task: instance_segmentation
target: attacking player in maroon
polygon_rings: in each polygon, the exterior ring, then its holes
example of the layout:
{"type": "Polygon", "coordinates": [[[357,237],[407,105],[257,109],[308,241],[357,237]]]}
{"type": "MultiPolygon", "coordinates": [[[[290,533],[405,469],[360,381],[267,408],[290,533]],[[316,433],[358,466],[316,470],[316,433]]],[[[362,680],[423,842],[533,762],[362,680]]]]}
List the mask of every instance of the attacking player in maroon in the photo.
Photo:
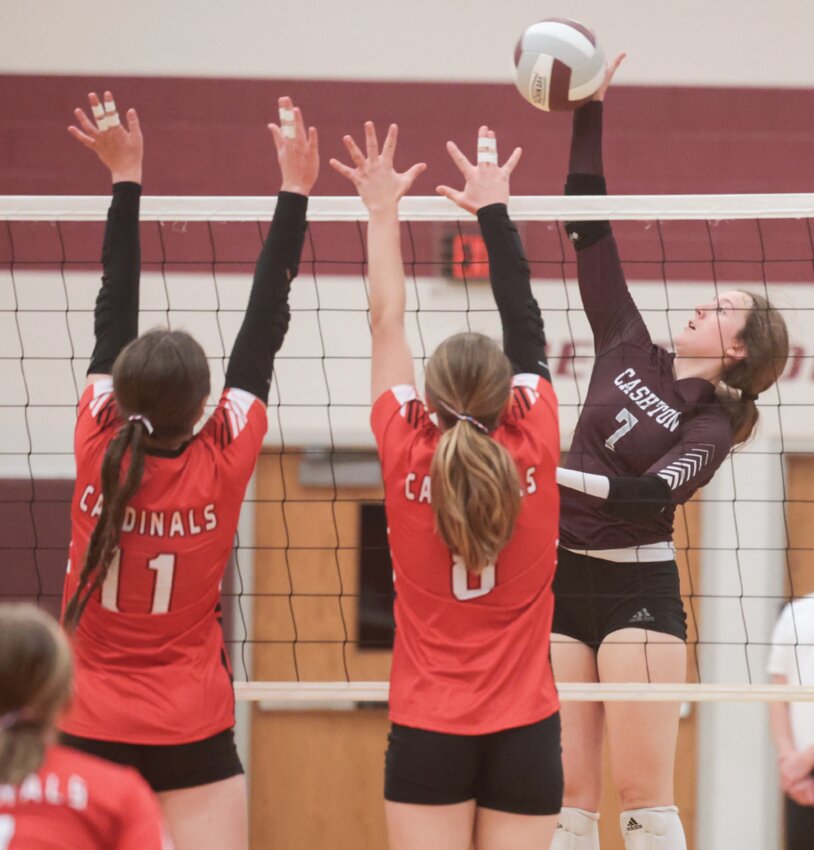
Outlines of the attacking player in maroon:
{"type": "Polygon", "coordinates": [[[72,133],[112,171],[113,195],[103,246],[103,282],[95,310],[96,342],[79,408],[75,436],[77,479],[72,506],[72,535],[64,598],[64,621],[74,632],[77,695],[61,726],[65,744],[138,768],[159,795],[177,850],[247,848],[246,788],[234,742],[234,694],[220,620],[220,586],[232,550],[241,504],[267,429],[266,409],[274,359],[289,325],[288,293],[297,271],[305,232],[307,197],[318,173],[317,139],[288,98],[280,98],[281,128],[270,124],[283,177],[275,215],[258,260],[246,313],[229,358],[223,395],[201,430],[194,434],[210,392],[209,368],[202,347],[184,331],[153,330],[137,337],[139,302],[139,202],[141,191],[142,141],[136,112],[129,110],[127,131],[121,126],[110,92],[102,102],[90,95],[96,125],[79,109],[72,133]]]}
{"type": "MultiPolygon", "coordinates": [[[[576,250],[580,293],[594,336],[596,362],[570,451],[557,475],[562,491],[560,552],[554,588],[556,599],[552,644],[555,676],[561,682],[684,682],[686,674],[686,624],[672,539],[674,511],[710,480],[733,447],[749,438],[759,417],[754,401],[782,374],[789,351],[784,319],[761,295],[736,290],[719,293],[708,303],[697,307],[693,317],[675,337],[675,354],[655,345],[628,290],[609,222],[577,222],[566,226],[576,250]]],[[[597,850],[603,729],[607,730],[614,779],[622,808],[621,827],[627,850],[684,850],[687,844],[674,800],[673,778],[679,711],[678,703],[570,703],[563,707],[564,807],[552,850],[597,850]]],[[[622,55],[610,67],[595,100],[575,112],[566,194],[605,194],[601,145],[604,96],[622,55]]]]}
{"type": "MultiPolygon", "coordinates": [[[[544,353],[545,338],[539,308],[531,294],[528,265],[523,259],[495,286],[495,297],[506,300],[503,353],[495,342],[479,334],[460,333],[442,342],[426,364],[426,405],[417,394],[413,361],[404,328],[405,292],[397,203],[423,166],[398,174],[392,169],[397,129],[392,125],[380,155],[373,125],[366,124],[367,157],[348,136],[345,141],[355,167],[330,163],[354,182],[370,214],[368,234],[372,355],[372,426],[381,459],[396,592],[396,632],[390,691],[391,730],[384,774],[390,850],[469,850],[473,842],[483,850],[537,850],[549,843],[562,795],[558,702],[549,661],[549,640],[557,531],[558,497],[555,475],[559,446],[557,408],[544,353]]],[[[522,249],[506,211],[509,175],[520,156],[519,149],[501,169],[492,157],[474,167],[453,147],[467,182],[458,199],[475,205],[490,257],[499,265],[522,249]]],[[[494,145],[494,136],[482,128],[482,143],[494,145]]]]}
{"type": "Polygon", "coordinates": [[[133,769],[116,765],[53,743],[56,718],[70,697],[72,686],[72,661],[67,639],[51,617],[31,604],[0,605],[0,850],[171,850],[158,803],[144,779],[133,769]]]}

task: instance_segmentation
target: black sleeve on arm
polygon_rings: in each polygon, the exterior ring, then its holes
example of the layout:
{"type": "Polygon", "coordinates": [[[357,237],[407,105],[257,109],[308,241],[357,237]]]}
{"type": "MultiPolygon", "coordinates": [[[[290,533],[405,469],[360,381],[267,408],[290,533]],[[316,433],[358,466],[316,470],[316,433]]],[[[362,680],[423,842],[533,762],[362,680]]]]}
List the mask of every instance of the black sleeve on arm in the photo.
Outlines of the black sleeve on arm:
{"type": "Polygon", "coordinates": [[[609,491],[605,507],[605,511],[615,517],[624,520],[645,520],[657,515],[672,503],[670,487],[667,483],[656,475],[647,474],[639,478],[609,476],[609,491]]]}
{"type": "MultiPolygon", "coordinates": [[[[603,104],[598,101],[592,101],[574,111],[572,137],[569,164],[569,172],[565,188],[565,195],[606,195],[607,191],[603,174],[602,143],[603,104]]],[[[577,251],[591,246],[611,232],[610,223],[605,221],[566,222],[566,230],[577,251]]]]}
{"type": "Polygon", "coordinates": [[[282,344],[289,325],[290,317],[288,298],[291,282],[297,275],[306,229],[307,196],[280,191],[270,230],[257,261],[252,287],[244,319],[233,346],[226,374],[225,386],[248,391],[267,404],[270,387],[274,357],[282,344]]]}
{"type": "Polygon", "coordinates": [[[114,183],[111,205],[108,212],[102,251],[102,286],[96,300],[94,329],[96,339],[87,374],[110,374],[115,360],[122,349],[138,335],[140,264],[139,213],[141,185],[130,182],[114,183]]]}
{"type": "Polygon", "coordinates": [[[511,363],[515,373],[534,373],[551,380],[545,349],[546,344],[543,319],[538,305],[531,291],[529,267],[517,229],[509,217],[506,204],[492,204],[478,210],[478,220],[488,253],[491,285],[502,323],[504,350],[511,363]]]}

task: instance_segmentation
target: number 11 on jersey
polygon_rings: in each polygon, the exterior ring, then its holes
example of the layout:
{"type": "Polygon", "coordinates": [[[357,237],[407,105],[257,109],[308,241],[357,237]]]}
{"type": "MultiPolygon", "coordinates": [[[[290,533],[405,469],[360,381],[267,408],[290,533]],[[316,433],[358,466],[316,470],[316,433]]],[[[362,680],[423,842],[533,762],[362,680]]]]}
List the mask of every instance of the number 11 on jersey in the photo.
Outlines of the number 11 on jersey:
{"type": "MultiPolygon", "coordinates": [[[[149,614],[165,614],[169,612],[175,574],[176,555],[171,553],[163,553],[147,561],[146,567],[155,572],[155,578],[149,614]]],[[[118,599],[119,594],[121,553],[119,550],[111,563],[106,578],[102,585],[101,605],[109,611],[119,612],[118,599]]]]}

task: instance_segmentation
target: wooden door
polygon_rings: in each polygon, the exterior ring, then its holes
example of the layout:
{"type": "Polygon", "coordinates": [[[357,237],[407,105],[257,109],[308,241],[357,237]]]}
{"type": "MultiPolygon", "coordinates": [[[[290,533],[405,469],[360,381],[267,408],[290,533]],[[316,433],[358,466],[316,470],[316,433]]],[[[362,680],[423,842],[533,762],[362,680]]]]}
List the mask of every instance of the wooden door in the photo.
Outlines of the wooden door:
{"type": "MultiPolygon", "coordinates": [[[[262,680],[384,680],[389,676],[389,652],[360,652],[354,645],[357,599],[359,527],[358,503],[382,498],[379,489],[303,488],[298,481],[298,454],[263,453],[258,469],[257,490],[254,625],[254,678],[262,680]]],[[[264,711],[255,706],[252,713],[251,829],[253,850],[312,850],[318,846],[336,850],[382,850],[387,847],[382,800],[383,761],[388,726],[385,707],[340,710],[264,711]]],[[[688,679],[697,681],[695,653],[698,578],[698,507],[694,503],[677,513],[676,540],[690,634],[688,679]]],[[[696,713],[693,709],[680,726],[675,796],[692,846],[695,816],[696,754],[696,713]]],[[[606,757],[600,827],[603,850],[623,850],[616,801],[606,757]]]]}

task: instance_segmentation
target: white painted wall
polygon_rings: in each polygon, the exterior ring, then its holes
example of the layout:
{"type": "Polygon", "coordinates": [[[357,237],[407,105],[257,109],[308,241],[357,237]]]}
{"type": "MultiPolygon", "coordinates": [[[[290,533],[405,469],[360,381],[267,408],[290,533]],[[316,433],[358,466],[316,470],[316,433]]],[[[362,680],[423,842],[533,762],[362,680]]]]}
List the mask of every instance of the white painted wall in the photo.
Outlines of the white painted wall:
{"type": "Polygon", "coordinates": [[[517,36],[533,21],[552,16],[573,17],[594,28],[609,55],[625,49],[630,55],[618,78],[620,83],[746,86],[811,86],[814,80],[810,41],[814,25],[814,5],[796,0],[681,0],[512,0],[503,4],[490,0],[346,0],[337,3],[326,0],[235,0],[225,3],[196,0],[2,0],[0,18],[0,73],[165,75],[275,78],[508,81],[510,62],[517,36]]]}

